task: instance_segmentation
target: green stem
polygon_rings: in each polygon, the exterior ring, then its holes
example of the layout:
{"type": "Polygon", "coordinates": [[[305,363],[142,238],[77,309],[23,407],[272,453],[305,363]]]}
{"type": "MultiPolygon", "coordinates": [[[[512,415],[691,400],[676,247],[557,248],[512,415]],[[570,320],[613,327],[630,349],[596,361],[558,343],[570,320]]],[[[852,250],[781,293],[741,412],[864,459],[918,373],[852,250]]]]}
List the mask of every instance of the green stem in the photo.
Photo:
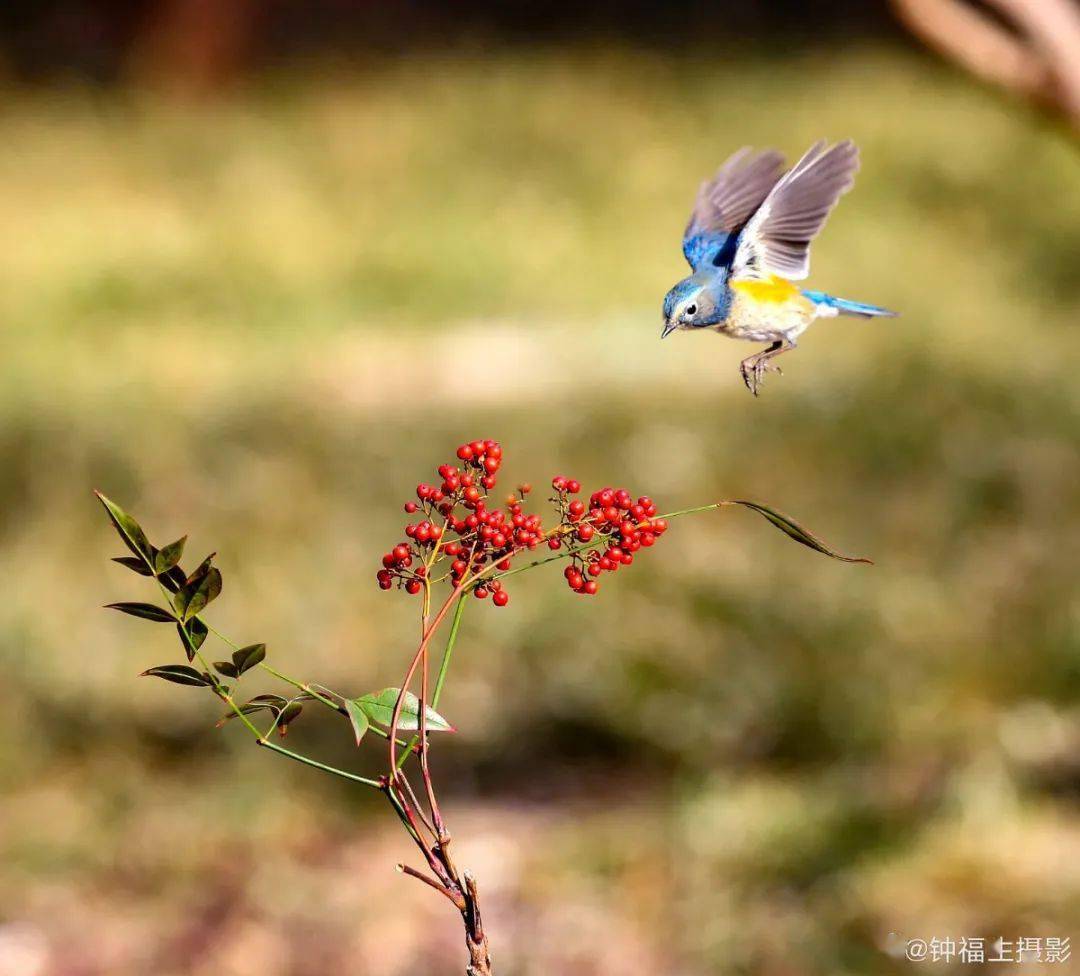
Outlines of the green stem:
{"type": "MultiPolygon", "coordinates": [[[[301,763],[348,780],[375,788],[381,789],[381,784],[377,781],[330,766],[292,751],[269,741],[238,705],[217,677],[208,661],[204,657],[199,649],[194,647],[187,632],[185,622],[181,622],[180,629],[186,645],[210,677],[215,694],[224,701],[247,728],[255,737],[257,744],[301,763]]],[[[167,604],[175,610],[175,604],[156,574],[154,578],[167,604]]],[[[233,647],[237,647],[216,631],[212,630],[217,636],[233,647]]],[[[154,568],[147,560],[148,565],[152,572],[154,568]]],[[[278,675],[283,680],[289,681],[284,676],[278,675]]]]}
{"type": "Polygon", "coordinates": [[[707,505],[694,507],[654,516],[651,520],[676,518],[684,515],[693,514],[716,509],[734,504],[735,503],[726,500],[713,503],[707,505]]]}
{"type": "MultiPolygon", "coordinates": [[[[467,602],[469,594],[466,592],[461,594],[455,607],[451,622],[447,643],[444,649],[432,696],[431,707],[436,708],[445,682],[452,653],[455,645],[460,624],[467,602]]],[[[417,734],[408,744],[408,748],[398,759],[396,768],[400,770],[409,755],[413,753],[420,739],[417,734]]]]}
{"type": "Polygon", "coordinates": [[[455,644],[461,620],[467,604],[468,594],[464,592],[459,598],[452,618],[446,646],[443,653],[432,696],[432,708],[437,707],[441,693],[447,674],[450,661],[455,644]]]}
{"type": "Polygon", "coordinates": [[[303,764],[354,782],[382,790],[382,784],[375,780],[357,775],[320,762],[292,751],[262,737],[256,730],[258,744],[272,751],[290,758],[303,764]]]}

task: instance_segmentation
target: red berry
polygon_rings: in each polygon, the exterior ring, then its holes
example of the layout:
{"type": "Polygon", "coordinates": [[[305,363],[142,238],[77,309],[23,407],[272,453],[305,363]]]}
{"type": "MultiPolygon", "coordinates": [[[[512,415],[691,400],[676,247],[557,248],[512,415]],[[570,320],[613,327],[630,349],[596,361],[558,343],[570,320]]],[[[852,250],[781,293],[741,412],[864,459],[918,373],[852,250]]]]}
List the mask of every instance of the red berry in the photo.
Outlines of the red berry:
{"type": "Polygon", "coordinates": [[[576,479],[569,479],[566,484],[566,491],[571,494],[575,494],[581,491],[581,485],[576,479]]]}
{"type": "Polygon", "coordinates": [[[398,544],[392,551],[392,555],[395,561],[400,562],[404,562],[409,557],[410,553],[409,547],[404,544],[398,544]]]}
{"type": "Polygon", "coordinates": [[[457,449],[456,456],[463,461],[467,461],[473,459],[473,452],[470,444],[464,444],[457,449]]]}
{"type": "Polygon", "coordinates": [[[477,586],[473,592],[475,597],[479,599],[483,599],[487,597],[489,592],[485,586],[477,586]]]}
{"type": "Polygon", "coordinates": [[[582,542],[589,542],[594,537],[595,531],[592,525],[588,524],[583,524],[577,528],[577,538],[582,542]]]}
{"type": "Polygon", "coordinates": [[[405,587],[406,592],[412,595],[419,593],[422,588],[422,585],[420,581],[415,579],[411,579],[406,582],[405,587]]]}
{"type": "Polygon", "coordinates": [[[519,492],[523,495],[531,494],[532,488],[531,484],[527,483],[523,483],[518,486],[519,492]]]}
{"type": "Polygon", "coordinates": [[[496,591],[493,596],[493,602],[495,606],[502,607],[506,606],[509,601],[509,596],[504,590],[496,591]]]}
{"type": "Polygon", "coordinates": [[[478,440],[471,442],[470,446],[475,459],[479,459],[485,452],[485,447],[484,442],[478,440]]]}
{"type": "Polygon", "coordinates": [[[567,577],[568,585],[575,590],[580,590],[585,583],[585,581],[580,572],[573,570],[567,577]]]}
{"type": "Polygon", "coordinates": [[[558,550],[561,545],[561,541],[557,537],[553,537],[548,540],[547,544],[550,550],[558,550]]]}
{"type": "Polygon", "coordinates": [[[586,595],[595,595],[598,589],[598,583],[594,580],[587,580],[581,589],[586,595]]]}
{"type": "Polygon", "coordinates": [[[501,465],[500,459],[489,454],[484,461],[484,468],[489,474],[493,474],[498,470],[501,465]]]}
{"type": "Polygon", "coordinates": [[[561,476],[555,476],[552,481],[552,487],[557,491],[563,491],[566,487],[566,479],[561,476]]]}
{"type": "Polygon", "coordinates": [[[575,521],[583,515],[585,511],[585,504],[579,500],[574,500],[568,507],[569,514],[575,521]]]}
{"type": "Polygon", "coordinates": [[[409,514],[412,514],[418,511],[418,505],[414,502],[410,501],[404,504],[404,511],[409,514]]]}

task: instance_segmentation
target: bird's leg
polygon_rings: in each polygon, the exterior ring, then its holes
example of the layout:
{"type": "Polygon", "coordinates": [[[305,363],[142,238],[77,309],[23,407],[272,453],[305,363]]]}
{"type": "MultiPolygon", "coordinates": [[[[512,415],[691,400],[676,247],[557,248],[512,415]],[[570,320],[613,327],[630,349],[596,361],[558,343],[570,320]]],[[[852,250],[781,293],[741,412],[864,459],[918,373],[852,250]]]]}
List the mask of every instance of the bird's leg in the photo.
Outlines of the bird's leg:
{"type": "Polygon", "coordinates": [[[765,373],[771,370],[783,375],[779,366],[771,362],[774,358],[795,347],[795,343],[785,339],[778,339],[765,349],[743,360],[740,364],[740,372],[745,384],[752,394],[757,396],[759,388],[763,381],[765,373]]]}

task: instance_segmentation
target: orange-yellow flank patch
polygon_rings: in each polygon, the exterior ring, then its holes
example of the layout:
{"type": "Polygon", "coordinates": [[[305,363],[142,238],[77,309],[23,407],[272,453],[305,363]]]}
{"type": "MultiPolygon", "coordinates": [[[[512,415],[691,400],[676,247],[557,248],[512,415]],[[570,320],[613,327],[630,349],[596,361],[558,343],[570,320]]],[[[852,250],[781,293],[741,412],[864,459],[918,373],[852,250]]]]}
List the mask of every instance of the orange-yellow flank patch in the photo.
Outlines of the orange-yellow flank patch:
{"type": "Polygon", "coordinates": [[[776,276],[772,276],[766,280],[747,280],[735,281],[731,283],[732,289],[743,294],[749,300],[762,303],[787,303],[794,299],[802,297],[799,288],[789,281],[776,276]]]}

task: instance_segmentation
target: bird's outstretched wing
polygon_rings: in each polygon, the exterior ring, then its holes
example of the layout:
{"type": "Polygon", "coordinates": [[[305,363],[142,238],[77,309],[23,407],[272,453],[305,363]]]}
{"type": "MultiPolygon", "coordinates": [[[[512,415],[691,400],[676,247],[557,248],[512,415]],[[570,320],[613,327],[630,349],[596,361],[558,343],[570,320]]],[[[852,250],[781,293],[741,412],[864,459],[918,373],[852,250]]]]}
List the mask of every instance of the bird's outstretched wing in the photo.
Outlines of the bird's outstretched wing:
{"type": "Polygon", "coordinates": [[[748,147],[743,147],[730,157],[720,168],[713,179],[701,184],[683,240],[683,253],[691,267],[696,270],[706,263],[716,263],[727,247],[726,260],[730,260],[734,253],[735,236],[760,206],[779,179],[784,163],[782,155],[772,149],[755,152],[748,147]]]}
{"type": "Polygon", "coordinates": [[[840,196],[852,187],[859,163],[857,146],[848,139],[829,148],[824,140],[815,144],[776,184],[740,234],[733,262],[733,278],[762,279],[774,275],[791,280],[805,280],[809,271],[809,245],[821,229],[840,196]]]}

